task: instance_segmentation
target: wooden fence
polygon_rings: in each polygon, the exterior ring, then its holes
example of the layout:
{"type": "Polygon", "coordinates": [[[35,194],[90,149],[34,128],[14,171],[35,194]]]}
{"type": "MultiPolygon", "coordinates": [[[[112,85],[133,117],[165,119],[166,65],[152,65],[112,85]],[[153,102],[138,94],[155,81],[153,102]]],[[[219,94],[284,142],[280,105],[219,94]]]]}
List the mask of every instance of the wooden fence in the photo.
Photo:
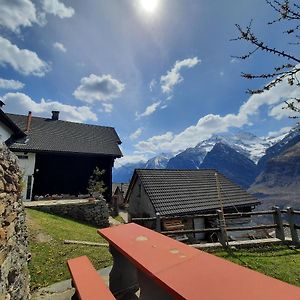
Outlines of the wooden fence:
{"type": "Polygon", "coordinates": [[[144,218],[132,218],[132,222],[138,223],[142,225],[150,221],[155,222],[155,227],[156,231],[166,235],[180,235],[194,233],[217,233],[219,242],[226,248],[228,245],[228,232],[237,231],[247,231],[263,229],[265,230],[270,229],[275,229],[276,237],[286,243],[285,228],[289,228],[290,231],[291,241],[293,245],[300,246],[299,235],[297,230],[300,229],[300,224],[296,224],[296,217],[300,215],[300,210],[295,210],[291,207],[282,210],[276,206],[271,210],[247,212],[227,213],[223,214],[221,210],[217,210],[216,213],[173,216],[161,216],[157,212],[156,217],[144,218]],[[161,224],[163,220],[181,220],[194,219],[196,218],[209,218],[217,220],[215,227],[189,230],[170,230],[166,231],[162,230],[161,224]],[[260,224],[252,226],[232,226],[230,227],[226,226],[226,218],[235,219],[256,216],[260,216],[263,215],[273,215],[273,224],[260,224]]]}

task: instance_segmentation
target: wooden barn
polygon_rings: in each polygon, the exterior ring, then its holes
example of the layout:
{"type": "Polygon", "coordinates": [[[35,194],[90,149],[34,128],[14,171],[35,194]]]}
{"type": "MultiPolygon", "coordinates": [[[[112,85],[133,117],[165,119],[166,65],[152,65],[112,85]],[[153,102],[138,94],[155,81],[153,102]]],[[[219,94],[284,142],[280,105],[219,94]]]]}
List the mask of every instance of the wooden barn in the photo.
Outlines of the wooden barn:
{"type": "Polygon", "coordinates": [[[5,114],[7,118],[16,125],[15,132],[19,127],[24,134],[17,137],[12,136],[6,142],[10,149],[19,157],[20,163],[24,173],[24,182],[26,186],[24,190],[23,197],[28,200],[32,199],[36,196],[41,196],[57,194],[79,195],[87,193],[88,180],[92,174],[95,167],[105,170],[103,180],[107,189],[105,193],[105,199],[110,200],[112,193],[112,169],[115,159],[122,156],[119,146],[121,142],[114,128],[101,126],[78,123],[59,120],[59,111],[52,111],[52,118],[33,117],[30,111],[28,115],[5,114]]]}
{"type": "MultiPolygon", "coordinates": [[[[183,170],[151,169],[136,169],[131,180],[126,197],[126,201],[129,207],[129,221],[133,218],[140,218],[155,217],[158,212],[161,217],[166,216],[178,216],[180,220],[183,220],[183,227],[186,229],[200,229],[211,227],[214,220],[195,217],[184,222],[184,215],[194,215],[206,213],[214,213],[223,206],[224,212],[248,212],[255,208],[260,202],[240,187],[215,170],[183,170]]],[[[205,233],[196,233],[194,237],[198,241],[206,238],[205,233]]]]}

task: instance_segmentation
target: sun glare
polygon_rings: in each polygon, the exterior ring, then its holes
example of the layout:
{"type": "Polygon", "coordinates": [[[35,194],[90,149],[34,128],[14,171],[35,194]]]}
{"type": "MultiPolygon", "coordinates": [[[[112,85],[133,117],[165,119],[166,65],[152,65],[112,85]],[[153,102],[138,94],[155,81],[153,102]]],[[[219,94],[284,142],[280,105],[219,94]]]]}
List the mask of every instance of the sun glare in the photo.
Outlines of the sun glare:
{"type": "Polygon", "coordinates": [[[154,12],[158,4],[158,1],[160,0],[140,0],[140,3],[143,9],[148,12],[150,13],[154,12]]]}

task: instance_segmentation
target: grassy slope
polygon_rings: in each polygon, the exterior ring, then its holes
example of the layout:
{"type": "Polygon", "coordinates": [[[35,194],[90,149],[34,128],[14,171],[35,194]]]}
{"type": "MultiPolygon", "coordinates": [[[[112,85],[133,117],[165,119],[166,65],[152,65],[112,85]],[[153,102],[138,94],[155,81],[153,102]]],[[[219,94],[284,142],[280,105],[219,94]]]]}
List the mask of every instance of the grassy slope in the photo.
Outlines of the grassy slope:
{"type": "Polygon", "coordinates": [[[291,249],[288,247],[283,245],[281,246],[278,245],[274,246],[262,247],[258,247],[251,249],[245,249],[235,250],[229,253],[225,251],[218,251],[211,253],[242,265],[270,276],[295,285],[300,286],[300,249],[291,249]]]}
{"type": "MultiPolygon", "coordinates": [[[[30,247],[32,255],[32,259],[29,265],[31,276],[31,287],[32,289],[48,285],[69,278],[69,274],[66,265],[66,260],[70,258],[82,255],[87,255],[91,260],[97,269],[113,264],[107,248],[99,247],[72,245],[64,245],[62,240],[67,239],[81,240],[97,242],[103,242],[96,232],[96,228],[56,216],[32,210],[27,210],[29,221],[29,229],[30,247]]],[[[258,271],[290,283],[296,285],[300,286],[300,249],[290,249],[286,246],[270,246],[262,248],[234,250],[229,253],[225,251],[215,251],[213,254],[258,271]]]]}
{"type": "Polygon", "coordinates": [[[107,247],[99,247],[76,245],[71,245],[63,244],[63,240],[67,239],[72,240],[80,240],[96,242],[105,242],[96,232],[97,228],[53,215],[28,209],[26,211],[28,217],[29,237],[29,245],[32,256],[29,266],[31,277],[31,290],[41,287],[69,278],[69,273],[66,264],[67,259],[83,255],[87,255],[97,269],[112,265],[112,259],[107,247]]]}

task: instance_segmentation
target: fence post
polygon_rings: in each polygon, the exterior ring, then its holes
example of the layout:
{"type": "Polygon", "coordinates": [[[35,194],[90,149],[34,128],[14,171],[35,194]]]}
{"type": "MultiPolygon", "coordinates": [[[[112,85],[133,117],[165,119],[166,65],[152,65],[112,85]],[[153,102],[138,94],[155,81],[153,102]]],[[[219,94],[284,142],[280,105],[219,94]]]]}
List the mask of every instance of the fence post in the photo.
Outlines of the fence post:
{"type": "Polygon", "coordinates": [[[228,239],[227,235],[226,226],[224,218],[224,215],[222,211],[221,210],[217,210],[218,219],[219,223],[219,229],[220,229],[218,233],[219,240],[222,245],[222,246],[226,248],[228,244],[228,239]]]}
{"type": "Polygon", "coordinates": [[[276,238],[277,238],[284,242],[285,241],[285,237],[283,223],[281,212],[279,207],[277,206],[275,206],[273,207],[274,211],[273,216],[274,222],[277,226],[275,231],[276,233],[276,238]]]}
{"type": "Polygon", "coordinates": [[[160,213],[157,212],[156,215],[156,230],[157,232],[161,232],[161,222],[160,213]]]}
{"type": "Polygon", "coordinates": [[[299,240],[297,229],[295,227],[295,220],[294,216],[295,216],[293,212],[294,212],[293,208],[292,207],[288,207],[287,210],[288,220],[290,228],[291,235],[292,239],[292,243],[295,245],[299,245],[300,241],[299,240]]]}

